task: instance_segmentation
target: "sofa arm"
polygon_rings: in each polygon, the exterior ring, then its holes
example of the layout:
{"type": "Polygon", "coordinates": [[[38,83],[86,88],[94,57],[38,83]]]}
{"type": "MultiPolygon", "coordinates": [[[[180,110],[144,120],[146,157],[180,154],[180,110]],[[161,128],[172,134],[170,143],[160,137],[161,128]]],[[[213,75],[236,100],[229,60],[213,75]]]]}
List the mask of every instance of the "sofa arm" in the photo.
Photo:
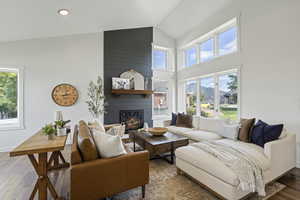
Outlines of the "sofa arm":
{"type": "Polygon", "coordinates": [[[291,169],[296,167],[296,136],[293,134],[288,134],[287,136],[281,139],[267,143],[266,143],[264,147],[265,155],[269,158],[271,162],[271,166],[272,174],[273,178],[277,178],[291,169]]]}
{"type": "Polygon", "coordinates": [[[149,154],[146,150],[142,152],[132,152],[125,155],[113,158],[109,158],[101,159],[96,160],[74,165],[71,166],[71,200],[79,200],[86,199],[95,200],[111,196],[117,193],[123,192],[129,189],[147,184],[149,181],[149,154]]]}
{"type": "Polygon", "coordinates": [[[163,122],[163,126],[166,127],[170,126],[171,124],[171,120],[166,120],[164,121],[163,122]]]}

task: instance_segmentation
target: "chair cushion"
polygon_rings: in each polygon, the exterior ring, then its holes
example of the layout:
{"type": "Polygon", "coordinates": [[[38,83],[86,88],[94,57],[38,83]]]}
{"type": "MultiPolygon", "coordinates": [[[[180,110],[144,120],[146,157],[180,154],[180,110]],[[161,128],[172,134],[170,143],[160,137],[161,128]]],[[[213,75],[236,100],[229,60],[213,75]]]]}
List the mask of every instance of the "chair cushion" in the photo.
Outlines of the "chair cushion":
{"type": "Polygon", "coordinates": [[[90,161],[98,159],[98,157],[97,150],[91,135],[90,132],[90,131],[87,125],[84,121],[80,121],[79,123],[78,142],[78,147],[84,161],[90,161]]]}
{"type": "Polygon", "coordinates": [[[215,133],[207,131],[201,130],[191,130],[193,131],[189,131],[185,133],[188,138],[192,140],[199,141],[206,141],[222,139],[222,137],[215,133]]]}
{"type": "MultiPolygon", "coordinates": [[[[196,147],[198,143],[194,143],[189,146],[178,148],[175,152],[176,157],[204,171],[213,176],[218,178],[227,183],[236,187],[239,183],[239,181],[236,174],[228,167],[221,161],[212,155],[196,147]]],[[[238,142],[243,150],[251,155],[255,156],[261,162],[264,172],[270,169],[270,163],[269,159],[265,156],[263,148],[253,144],[230,140],[231,139],[223,139],[215,141],[218,143],[233,144],[234,142],[238,142]]]]}

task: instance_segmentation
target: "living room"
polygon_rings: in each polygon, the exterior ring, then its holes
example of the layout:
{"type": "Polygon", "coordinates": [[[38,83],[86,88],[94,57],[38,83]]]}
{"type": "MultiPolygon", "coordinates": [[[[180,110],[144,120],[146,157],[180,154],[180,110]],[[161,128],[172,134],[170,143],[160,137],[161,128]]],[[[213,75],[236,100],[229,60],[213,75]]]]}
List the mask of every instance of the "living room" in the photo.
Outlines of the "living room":
{"type": "Polygon", "coordinates": [[[298,23],[300,2],[296,0],[163,0],[122,0],[80,2],[76,1],[49,1],[41,2],[31,1],[4,0],[0,9],[1,30],[0,35],[0,155],[0,199],[85,199],[90,200],[106,198],[119,200],[152,199],[181,199],[300,199],[300,142],[299,134],[300,126],[299,61],[299,27],[298,23]],[[87,147],[94,149],[85,153],[87,147]]]}

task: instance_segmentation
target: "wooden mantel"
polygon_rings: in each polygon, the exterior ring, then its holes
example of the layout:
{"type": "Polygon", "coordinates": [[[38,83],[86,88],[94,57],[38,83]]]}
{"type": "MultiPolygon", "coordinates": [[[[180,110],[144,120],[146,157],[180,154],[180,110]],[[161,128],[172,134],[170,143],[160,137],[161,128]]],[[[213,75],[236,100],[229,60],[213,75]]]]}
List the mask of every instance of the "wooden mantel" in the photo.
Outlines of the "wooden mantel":
{"type": "Polygon", "coordinates": [[[113,89],[112,92],[112,94],[119,95],[142,95],[146,97],[146,96],[154,94],[153,93],[153,91],[151,90],[117,90],[113,89]]]}

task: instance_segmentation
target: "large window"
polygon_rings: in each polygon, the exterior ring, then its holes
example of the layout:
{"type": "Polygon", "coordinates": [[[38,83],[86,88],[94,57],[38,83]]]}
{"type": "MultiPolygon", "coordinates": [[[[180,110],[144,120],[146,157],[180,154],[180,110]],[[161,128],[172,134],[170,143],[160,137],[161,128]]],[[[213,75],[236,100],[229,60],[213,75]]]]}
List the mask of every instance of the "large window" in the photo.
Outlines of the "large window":
{"type": "Polygon", "coordinates": [[[237,73],[233,72],[235,73],[230,73],[222,75],[221,74],[218,78],[219,94],[219,109],[220,117],[225,119],[236,120],[237,120],[238,112],[238,80],[237,73]]]}
{"type": "Polygon", "coordinates": [[[167,70],[167,52],[166,50],[158,49],[153,49],[153,63],[152,68],[155,70],[167,70]]]}
{"type": "Polygon", "coordinates": [[[0,129],[3,129],[16,127],[20,127],[20,126],[22,122],[22,106],[20,105],[22,102],[22,91],[21,84],[22,80],[20,76],[21,74],[19,69],[9,68],[0,68],[0,129]]]}
{"type": "Polygon", "coordinates": [[[185,66],[188,67],[193,65],[197,63],[197,51],[196,47],[194,47],[187,49],[185,52],[185,66]]]}
{"type": "Polygon", "coordinates": [[[226,55],[232,53],[236,52],[238,49],[238,31],[237,20],[238,19],[234,18],[206,34],[205,34],[181,48],[183,49],[185,62],[183,67],[189,67],[193,65],[209,61],[217,57],[226,55]]]}
{"type": "Polygon", "coordinates": [[[214,77],[208,77],[200,79],[200,106],[201,116],[206,117],[214,117],[215,99],[215,81],[214,77]]]}
{"type": "Polygon", "coordinates": [[[238,70],[231,70],[227,72],[222,72],[213,74],[209,76],[201,77],[199,79],[188,81],[186,82],[185,91],[186,112],[193,115],[200,115],[203,117],[210,118],[219,117],[217,118],[228,119],[234,121],[238,120],[239,112],[239,94],[238,96],[239,88],[239,81],[238,70]],[[197,91],[197,85],[199,85],[199,89],[197,91]]]}
{"type": "Polygon", "coordinates": [[[154,81],[153,88],[154,86],[153,104],[154,108],[153,109],[153,115],[167,115],[169,114],[168,95],[168,81],[154,81]]]}
{"type": "Polygon", "coordinates": [[[186,110],[187,114],[194,115],[196,114],[197,96],[197,82],[195,81],[188,81],[185,86],[185,94],[186,94],[185,98],[186,106],[186,110]]]}

